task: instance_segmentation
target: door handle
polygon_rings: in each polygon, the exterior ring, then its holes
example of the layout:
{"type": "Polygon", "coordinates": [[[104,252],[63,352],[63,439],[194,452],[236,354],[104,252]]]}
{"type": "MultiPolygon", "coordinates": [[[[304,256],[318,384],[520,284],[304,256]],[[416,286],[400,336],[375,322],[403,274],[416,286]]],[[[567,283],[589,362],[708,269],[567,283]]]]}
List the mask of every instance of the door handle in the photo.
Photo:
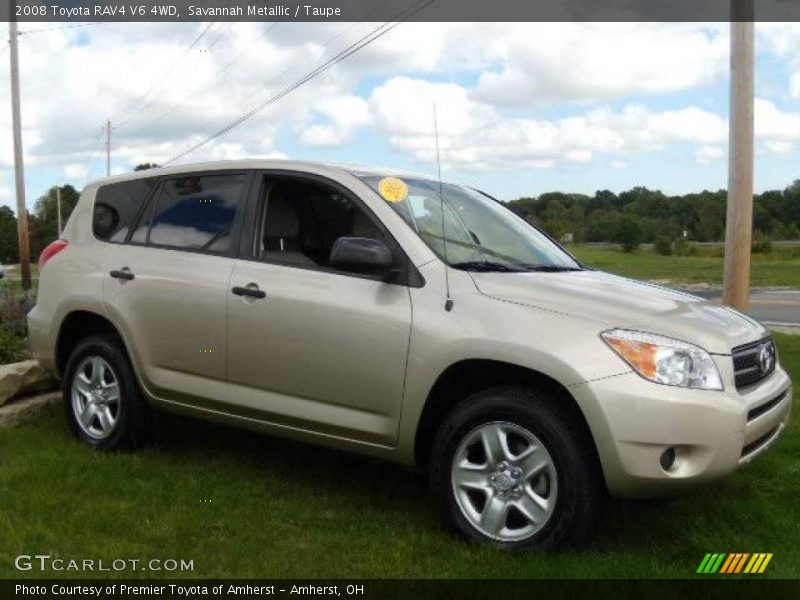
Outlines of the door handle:
{"type": "Polygon", "coordinates": [[[132,280],[136,277],[127,267],[120,270],[112,270],[109,274],[112,278],[126,280],[132,280]]]}
{"type": "Polygon", "coordinates": [[[262,299],[266,297],[266,292],[251,284],[255,287],[245,287],[237,286],[232,288],[232,294],[243,297],[250,297],[258,299],[262,299]]]}

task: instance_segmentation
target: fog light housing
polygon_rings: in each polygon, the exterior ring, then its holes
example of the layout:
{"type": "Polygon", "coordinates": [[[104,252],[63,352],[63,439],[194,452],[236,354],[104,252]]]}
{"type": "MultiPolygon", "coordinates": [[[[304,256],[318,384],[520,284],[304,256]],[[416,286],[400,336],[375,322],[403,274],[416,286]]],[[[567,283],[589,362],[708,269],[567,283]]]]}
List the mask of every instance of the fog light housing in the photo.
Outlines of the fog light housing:
{"type": "Polygon", "coordinates": [[[664,471],[669,471],[673,466],[675,462],[676,455],[674,447],[670,447],[663,452],[660,457],[660,465],[664,471]]]}

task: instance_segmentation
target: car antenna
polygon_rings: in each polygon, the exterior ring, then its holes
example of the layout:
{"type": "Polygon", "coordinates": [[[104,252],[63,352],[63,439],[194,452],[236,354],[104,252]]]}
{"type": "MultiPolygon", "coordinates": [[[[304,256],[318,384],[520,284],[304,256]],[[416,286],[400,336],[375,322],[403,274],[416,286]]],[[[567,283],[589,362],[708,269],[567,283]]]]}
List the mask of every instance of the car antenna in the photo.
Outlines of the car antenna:
{"type": "Polygon", "coordinates": [[[445,223],[445,208],[441,172],[441,165],[439,143],[437,113],[435,100],[433,106],[434,130],[435,138],[438,180],[440,203],[442,229],[443,251],[443,255],[445,266],[445,277],[446,295],[445,310],[449,313],[452,309],[454,304],[450,294],[449,269],[449,265],[447,255],[447,237],[445,223]]]}

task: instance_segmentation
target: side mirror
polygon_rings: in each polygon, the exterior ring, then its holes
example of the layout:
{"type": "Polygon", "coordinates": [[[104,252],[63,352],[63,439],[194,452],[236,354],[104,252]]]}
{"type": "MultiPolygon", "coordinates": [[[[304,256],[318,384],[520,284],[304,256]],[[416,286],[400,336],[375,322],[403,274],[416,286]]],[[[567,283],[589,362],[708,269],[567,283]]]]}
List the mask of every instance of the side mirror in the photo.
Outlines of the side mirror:
{"type": "Polygon", "coordinates": [[[340,237],[334,244],[330,254],[330,265],[337,270],[362,274],[387,276],[392,270],[394,263],[391,251],[384,242],[370,238],[350,237],[340,237]]]}

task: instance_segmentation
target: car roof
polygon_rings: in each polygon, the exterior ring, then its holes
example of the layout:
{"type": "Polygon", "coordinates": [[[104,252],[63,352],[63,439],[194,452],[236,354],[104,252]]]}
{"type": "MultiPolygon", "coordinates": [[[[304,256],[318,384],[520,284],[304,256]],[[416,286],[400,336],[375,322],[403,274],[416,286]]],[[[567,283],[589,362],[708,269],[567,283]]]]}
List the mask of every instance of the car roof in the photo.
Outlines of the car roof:
{"type": "Polygon", "coordinates": [[[186,164],[148,169],[109,177],[90,182],[87,186],[96,186],[157,176],[172,175],[202,171],[271,169],[276,170],[287,170],[331,175],[345,173],[359,177],[380,176],[391,175],[401,177],[431,180],[431,176],[390,168],[383,168],[349,164],[309,161],[274,159],[239,159],[186,164]]]}

